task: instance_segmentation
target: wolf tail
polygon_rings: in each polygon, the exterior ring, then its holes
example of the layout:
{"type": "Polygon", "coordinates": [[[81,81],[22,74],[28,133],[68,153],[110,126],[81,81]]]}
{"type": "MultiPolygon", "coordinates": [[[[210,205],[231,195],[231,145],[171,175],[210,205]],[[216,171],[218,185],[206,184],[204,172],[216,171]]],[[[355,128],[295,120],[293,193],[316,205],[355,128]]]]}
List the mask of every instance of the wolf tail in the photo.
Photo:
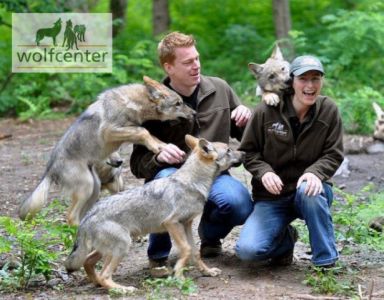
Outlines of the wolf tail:
{"type": "Polygon", "coordinates": [[[33,217],[37,213],[43,208],[47,201],[49,189],[51,184],[51,180],[49,176],[45,176],[43,179],[31,195],[30,197],[25,199],[21,204],[19,208],[19,216],[23,221],[27,217],[33,217]]]}
{"type": "Polygon", "coordinates": [[[86,240],[86,232],[80,229],[79,227],[78,235],[77,233],[77,238],[72,251],[64,263],[64,265],[66,269],[69,273],[80,269],[83,265],[87,257],[87,256],[91,251],[88,246],[87,244],[88,244],[86,240]]]}

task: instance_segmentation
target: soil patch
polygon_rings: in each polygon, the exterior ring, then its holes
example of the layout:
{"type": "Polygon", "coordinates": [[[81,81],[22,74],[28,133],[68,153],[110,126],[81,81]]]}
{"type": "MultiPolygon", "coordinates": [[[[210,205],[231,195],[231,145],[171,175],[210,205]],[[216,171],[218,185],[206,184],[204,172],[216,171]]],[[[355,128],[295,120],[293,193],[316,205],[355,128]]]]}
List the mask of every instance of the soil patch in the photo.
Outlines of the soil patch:
{"type": "MultiPolygon", "coordinates": [[[[306,278],[310,265],[309,246],[299,240],[295,249],[295,263],[288,267],[272,267],[268,265],[243,263],[238,260],[233,250],[240,228],[235,228],[223,242],[224,254],[218,258],[206,259],[207,265],[222,268],[222,275],[214,278],[202,277],[195,269],[189,273],[199,288],[197,294],[189,297],[177,295],[175,298],[216,299],[308,299],[312,289],[301,282],[306,278]]],[[[22,123],[12,119],[0,119],[0,135],[12,135],[0,140],[0,214],[17,218],[18,203],[30,194],[36,186],[43,173],[52,148],[74,119],[68,118],[61,120],[47,120],[22,123]]],[[[76,272],[74,276],[66,276],[63,267],[58,263],[58,269],[49,285],[40,282],[25,293],[1,294],[2,299],[109,299],[108,293],[104,290],[88,283],[84,271],[76,272]]],[[[348,177],[339,176],[335,178],[336,185],[348,192],[356,193],[369,183],[374,183],[374,191],[384,187],[384,154],[371,154],[348,155],[350,173],[348,177]]],[[[376,295],[384,290],[384,253],[368,251],[362,248],[352,255],[341,255],[341,261],[348,265],[354,265],[359,271],[355,275],[356,291],[360,283],[363,293],[374,279],[376,295]]],[[[147,243],[144,239],[133,244],[130,254],[119,267],[115,274],[115,280],[121,284],[137,286],[140,292],[131,299],[146,299],[146,293],[142,286],[143,281],[149,276],[146,253],[147,243]]],[[[122,155],[125,160],[123,172],[126,189],[144,183],[131,175],[128,164],[131,146],[123,146],[122,155]]],[[[240,167],[231,172],[250,188],[249,174],[240,167]]],[[[58,196],[57,190],[50,193],[50,200],[58,196]]],[[[176,253],[172,252],[171,263],[175,261],[176,253]]],[[[384,297],[383,294],[372,299],[384,297]]]]}

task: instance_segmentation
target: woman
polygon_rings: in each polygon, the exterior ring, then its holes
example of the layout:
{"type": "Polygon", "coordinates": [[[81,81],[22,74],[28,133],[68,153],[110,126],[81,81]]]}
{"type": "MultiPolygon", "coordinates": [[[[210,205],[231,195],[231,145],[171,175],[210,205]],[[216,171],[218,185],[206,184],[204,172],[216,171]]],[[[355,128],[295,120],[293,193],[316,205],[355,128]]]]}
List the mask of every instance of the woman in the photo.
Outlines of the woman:
{"type": "Polygon", "coordinates": [[[299,56],[291,63],[290,72],[292,80],[292,92],[286,93],[278,107],[267,106],[264,102],[259,104],[247,126],[239,149],[246,152],[245,167],[252,175],[252,192],[255,203],[254,209],[243,226],[236,248],[237,255],[243,260],[252,260],[257,261],[269,259],[272,264],[287,265],[292,264],[294,245],[297,239],[297,230],[289,224],[297,218],[303,219],[307,225],[312,253],[312,261],[315,266],[332,267],[338,258],[330,209],[333,197],[331,186],[328,181],[336,171],[343,159],[342,132],[342,123],[337,107],[331,99],[320,95],[324,79],[324,70],[322,64],[315,56],[299,56]]]}

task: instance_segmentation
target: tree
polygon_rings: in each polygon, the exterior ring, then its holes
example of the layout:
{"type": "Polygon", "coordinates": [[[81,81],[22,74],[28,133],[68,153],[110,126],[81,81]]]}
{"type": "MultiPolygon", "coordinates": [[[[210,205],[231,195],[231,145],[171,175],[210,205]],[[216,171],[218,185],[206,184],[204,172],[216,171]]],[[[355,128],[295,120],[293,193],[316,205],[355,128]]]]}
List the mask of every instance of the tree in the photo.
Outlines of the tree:
{"type": "Polygon", "coordinates": [[[293,57],[293,52],[294,50],[292,45],[289,40],[289,32],[292,26],[291,21],[291,17],[289,4],[289,0],[273,0],[273,12],[275,28],[275,33],[276,39],[281,41],[280,44],[283,48],[287,48],[289,51],[289,55],[293,57]]]}
{"type": "Polygon", "coordinates": [[[153,20],[153,34],[156,35],[160,34],[168,30],[169,29],[170,21],[169,11],[168,0],[153,0],[152,12],[153,20]]]}
{"type": "Polygon", "coordinates": [[[126,12],[128,1],[126,0],[110,0],[110,10],[112,14],[113,26],[113,37],[114,37],[124,28],[125,24],[125,20],[126,12]]]}

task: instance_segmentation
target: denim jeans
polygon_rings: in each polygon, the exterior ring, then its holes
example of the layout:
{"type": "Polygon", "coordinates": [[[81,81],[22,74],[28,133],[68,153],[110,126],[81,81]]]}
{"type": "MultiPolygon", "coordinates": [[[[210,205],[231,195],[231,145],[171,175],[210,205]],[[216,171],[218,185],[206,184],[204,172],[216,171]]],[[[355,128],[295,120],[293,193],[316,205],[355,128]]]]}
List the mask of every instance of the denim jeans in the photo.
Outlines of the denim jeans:
{"type": "Polygon", "coordinates": [[[242,260],[249,260],[260,261],[286,254],[293,250],[294,246],[294,241],[292,237],[286,229],[291,222],[297,218],[303,219],[306,223],[309,233],[310,244],[312,251],[312,261],[314,265],[319,266],[331,264],[335,262],[338,258],[338,253],[336,248],[333,224],[330,209],[333,198],[333,193],[330,185],[323,184],[324,192],[316,196],[308,196],[304,194],[305,182],[293,194],[276,200],[264,200],[255,202],[253,211],[246,221],[240,233],[239,239],[236,245],[236,254],[242,260]]]}
{"type": "MultiPolygon", "coordinates": [[[[225,172],[218,176],[214,181],[209,194],[208,199],[203,212],[200,225],[202,234],[205,241],[217,242],[228,234],[234,226],[243,224],[253,209],[253,203],[250,195],[246,187],[239,181],[225,172]]],[[[159,234],[150,234],[149,241],[149,245],[147,253],[149,258],[154,260],[167,258],[170,252],[172,246],[170,237],[168,233],[163,233],[159,234]]],[[[174,173],[178,169],[171,167],[162,170],[156,174],[155,179],[166,177],[174,173]]]]}

